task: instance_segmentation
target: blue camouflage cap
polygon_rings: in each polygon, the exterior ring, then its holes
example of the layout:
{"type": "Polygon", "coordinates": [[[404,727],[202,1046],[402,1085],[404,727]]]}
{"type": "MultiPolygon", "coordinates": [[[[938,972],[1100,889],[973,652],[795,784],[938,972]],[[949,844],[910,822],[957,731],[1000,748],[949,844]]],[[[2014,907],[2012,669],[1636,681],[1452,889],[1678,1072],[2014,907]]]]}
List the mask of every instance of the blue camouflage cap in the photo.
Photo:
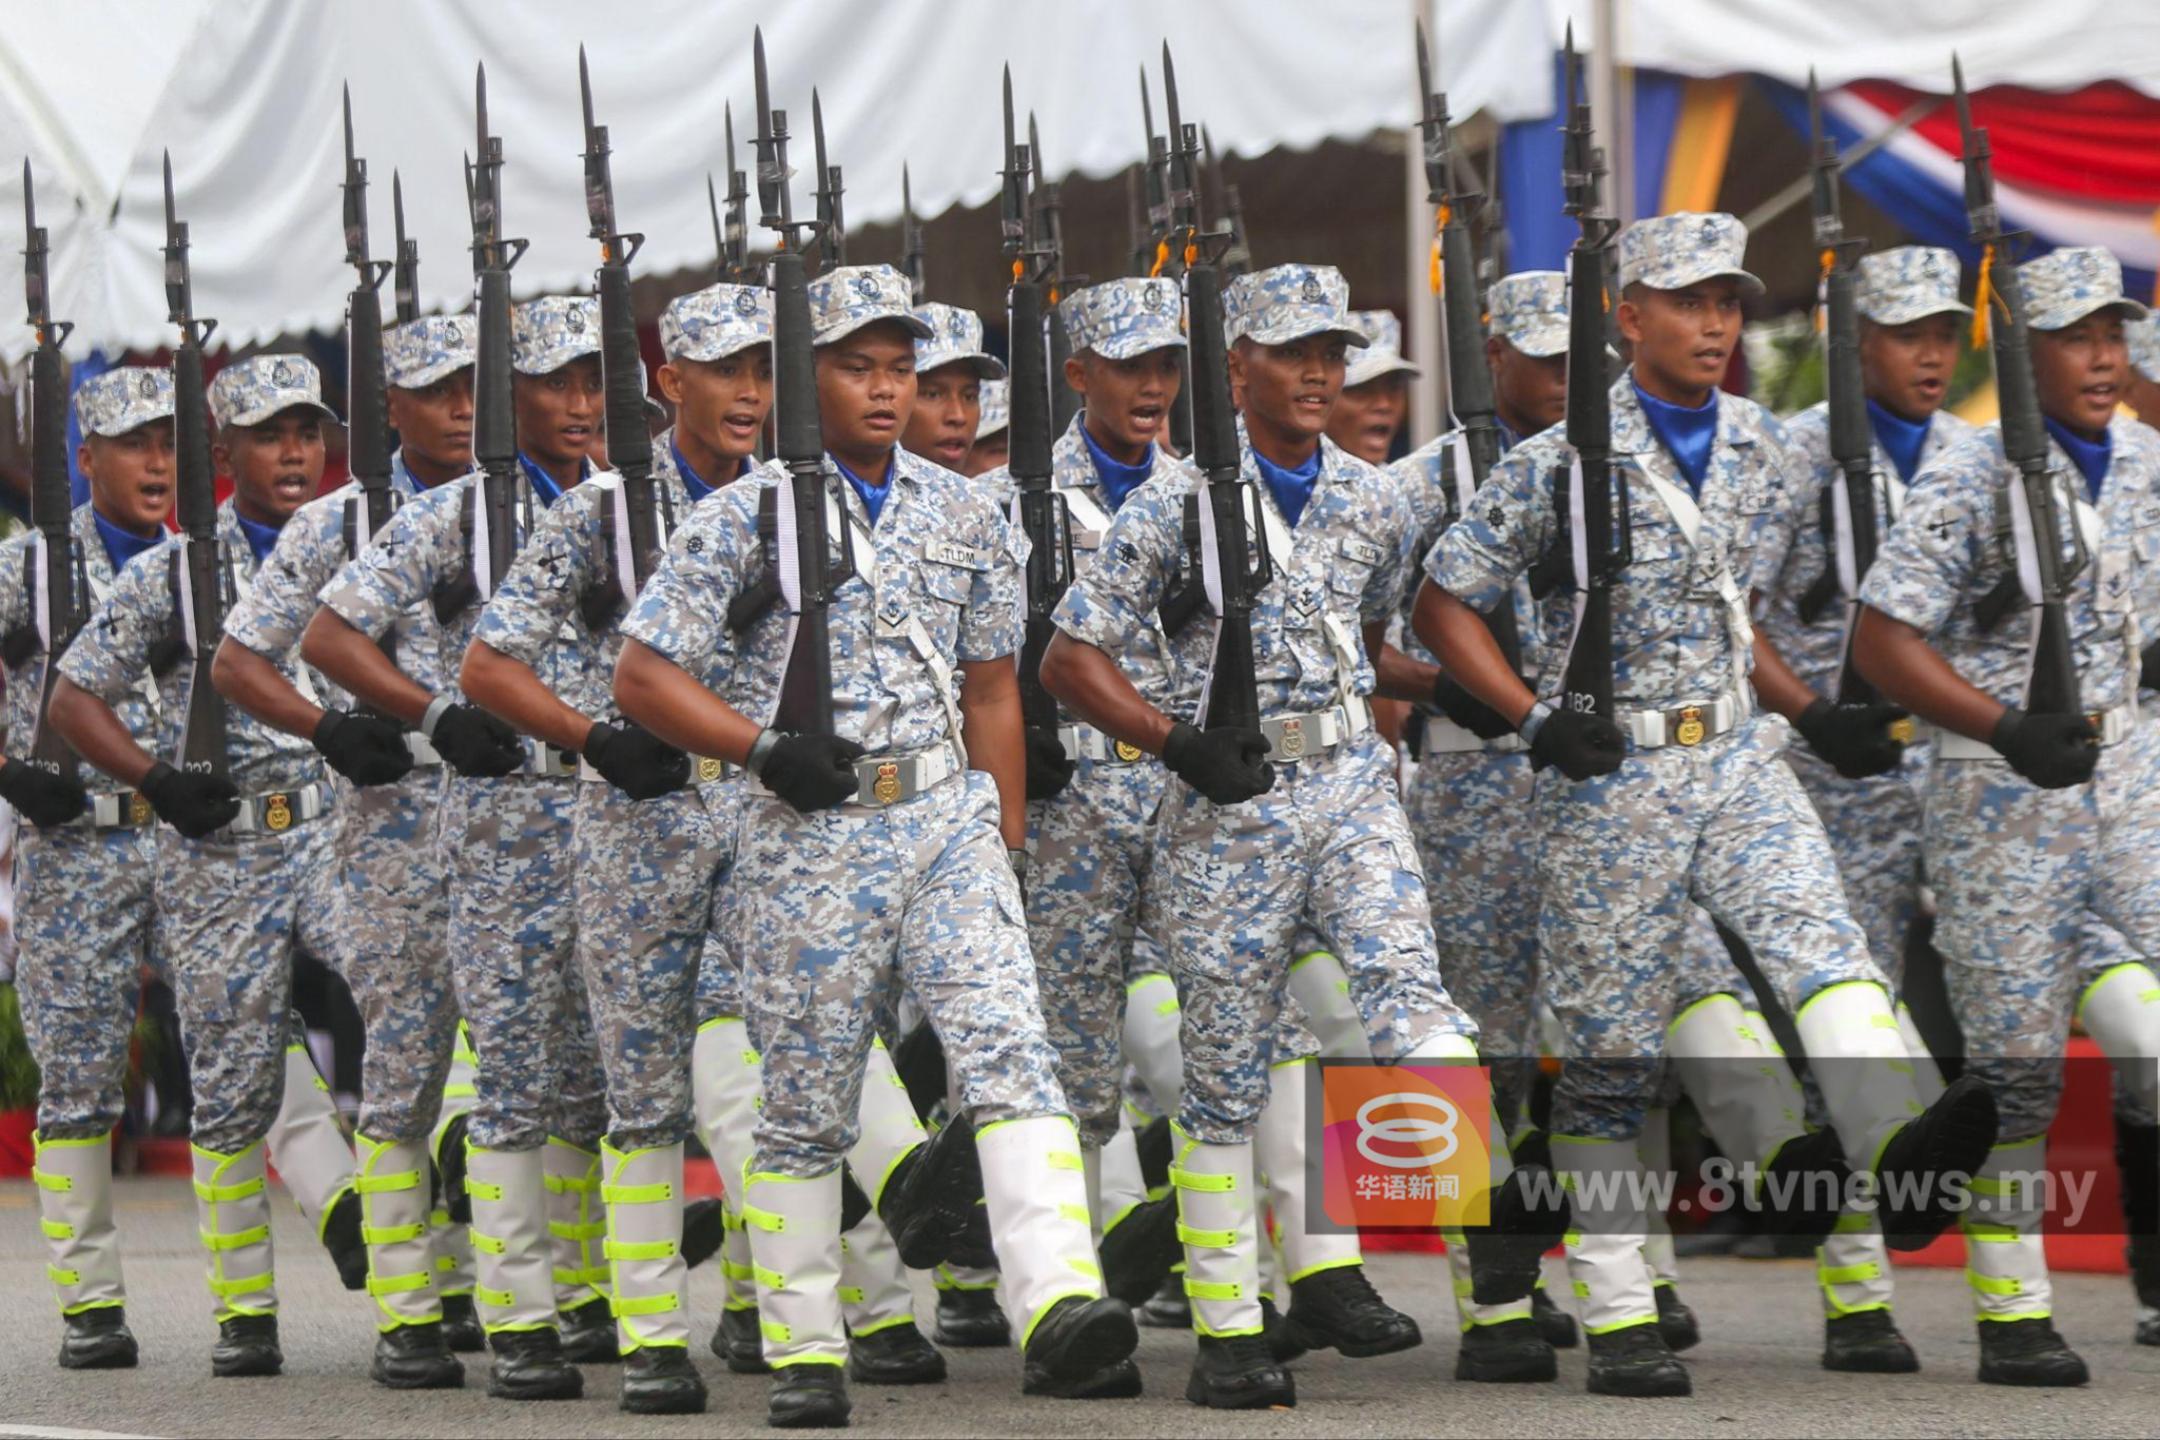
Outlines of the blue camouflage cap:
{"type": "Polygon", "coordinates": [[[384,333],[384,355],[387,384],[410,390],[422,389],[476,363],[476,321],[471,314],[446,316],[426,316],[392,326],[384,333]]]}
{"type": "Polygon", "coordinates": [[[675,298],[664,308],[658,325],[662,352],[669,360],[714,361],[755,346],[771,344],[773,328],[771,292],[765,287],[720,283],[675,298]]]}
{"type": "Polygon", "coordinates": [[[815,346],[829,345],[868,325],[882,321],[895,321],[917,340],[931,339],[931,328],[912,311],[912,292],[907,278],[893,266],[881,265],[843,266],[814,278],[808,287],[815,346]]]}
{"type": "Polygon", "coordinates": [[[82,381],[74,393],[76,420],[85,435],[116,437],[153,421],[174,417],[174,385],[170,369],[139,366],[118,366],[82,381]]]}
{"type": "Polygon", "coordinates": [[[1244,338],[1265,345],[1279,345],[1312,335],[1339,335],[1354,348],[1368,344],[1367,334],[1356,326],[1350,313],[1348,283],[1337,268],[1292,263],[1248,273],[1233,280],[1224,291],[1225,343],[1244,338]]]}
{"type": "Polygon", "coordinates": [[[512,366],[517,373],[533,376],[548,375],[581,357],[600,353],[598,301],[588,296],[543,296],[513,307],[511,333],[512,366]]]}
{"type": "Polygon", "coordinates": [[[1108,360],[1122,360],[1167,347],[1185,348],[1187,341],[1182,324],[1182,299],[1177,281],[1158,277],[1129,277],[1086,286],[1065,297],[1058,308],[1073,352],[1090,351],[1108,360]]]}
{"type": "Polygon", "coordinates": [[[302,356],[290,354],[264,354],[230,362],[209,382],[207,399],[215,425],[248,427],[264,423],[289,408],[311,409],[323,417],[336,421],[337,415],[322,401],[320,373],[313,362],[302,356]]]}
{"type": "Polygon", "coordinates": [[[922,375],[949,364],[968,362],[981,380],[995,380],[1005,376],[1006,366],[983,349],[984,326],[980,316],[973,311],[940,303],[930,303],[915,308],[912,314],[931,329],[931,335],[916,342],[916,371],[922,375]]]}
{"type": "Polygon", "coordinates": [[[1856,309],[1868,320],[1884,325],[1901,325],[1941,313],[1971,314],[1971,309],[1959,301],[1960,265],[1955,253],[1943,248],[1907,245],[1861,255],[1857,265],[1856,309]]]}
{"type": "Polygon", "coordinates": [[[1746,293],[1760,295],[1764,284],[1742,265],[1748,232],[1736,217],[1722,212],[1678,212],[1636,221],[1621,231],[1618,240],[1619,289],[1638,283],[1657,290],[1677,290],[1710,278],[1730,276],[1738,280],[1746,293]]]}
{"type": "MultiPolygon", "coordinates": [[[[980,441],[1009,427],[1010,388],[1008,379],[985,380],[980,387],[980,415],[975,438],[980,441]]],[[[1062,377],[1058,377],[1053,383],[1062,383],[1062,377]]]]}
{"type": "Polygon", "coordinates": [[[1350,318],[1354,325],[1368,337],[1369,345],[1356,353],[1347,366],[1344,387],[1349,388],[1369,383],[1391,374],[1421,375],[1421,368],[1402,355],[1402,323],[1390,310],[1354,311],[1350,318]]]}
{"type": "Polygon", "coordinates": [[[2160,323],[2148,315],[2126,321],[2125,332],[2131,364],[2145,380],[2160,385],[2160,323]]]}
{"type": "Polygon", "coordinates": [[[1564,353],[1569,347],[1570,308],[1567,278],[1562,272],[1537,270],[1517,272],[1494,282],[1488,297],[1490,334],[1504,338],[1519,352],[1532,358],[1546,358],[1564,353]]]}
{"type": "Polygon", "coordinates": [[[2060,330],[2104,308],[2119,308],[2127,318],[2144,318],[2149,313],[2146,307],[2124,295],[2121,264],[2111,252],[2099,247],[2066,247],[2020,264],[2017,272],[2025,294],[2028,326],[2041,331],[2060,330]]]}

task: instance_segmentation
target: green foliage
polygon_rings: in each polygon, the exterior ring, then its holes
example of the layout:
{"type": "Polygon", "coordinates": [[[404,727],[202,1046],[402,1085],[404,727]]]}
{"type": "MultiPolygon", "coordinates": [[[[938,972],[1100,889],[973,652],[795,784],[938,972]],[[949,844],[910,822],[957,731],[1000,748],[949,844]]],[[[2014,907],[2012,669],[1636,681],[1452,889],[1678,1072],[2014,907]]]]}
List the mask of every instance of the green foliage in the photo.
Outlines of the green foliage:
{"type": "Polygon", "coordinates": [[[36,1104],[40,1086],[40,1071],[30,1051],[23,1026],[19,996],[15,984],[0,985],[0,1110],[26,1109],[36,1104]]]}

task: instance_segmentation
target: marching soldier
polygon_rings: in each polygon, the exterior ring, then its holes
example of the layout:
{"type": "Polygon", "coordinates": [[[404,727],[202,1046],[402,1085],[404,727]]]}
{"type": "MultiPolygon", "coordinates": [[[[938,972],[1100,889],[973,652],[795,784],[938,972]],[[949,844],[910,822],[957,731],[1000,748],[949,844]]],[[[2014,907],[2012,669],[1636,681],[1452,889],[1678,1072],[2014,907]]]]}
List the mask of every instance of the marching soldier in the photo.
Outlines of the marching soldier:
{"type": "Polygon", "coordinates": [[[914,314],[931,330],[929,337],[917,342],[917,399],[901,443],[909,452],[966,476],[983,418],[982,390],[987,385],[1005,380],[1006,366],[983,349],[983,322],[976,312],[933,302],[916,307],[914,314]]]}
{"type": "Polygon", "coordinates": [[[1374,466],[1386,466],[1392,457],[1396,440],[1409,416],[1409,380],[1423,372],[1402,354],[1402,323],[1390,310],[1353,311],[1350,323],[1369,339],[1348,361],[1344,385],[1328,418],[1327,436],[1346,452],[1374,466]]]}
{"type": "MultiPolygon", "coordinates": [[[[1638,222],[1620,234],[1620,326],[1636,362],[1610,389],[1615,502],[1627,504],[1634,558],[1613,588],[1611,652],[1618,720],[1547,702],[1512,672],[1478,613],[1506,600],[1518,579],[1564,538],[1569,451],[1559,430],[1518,445],[1428,557],[1415,625],[1457,684],[1512,725],[1547,771],[1535,782],[1543,985],[1566,1032],[1568,1061],[1554,1096],[1555,1168],[1592,1180],[1608,1175],[1615,1203],[1577,1221],[1583,1242],[1569,1254],[1590,1336],[1593,1392],[1684,1395],[1690,1382],[1659,1332],[1653,1284],[1639,1253],[1648,1223],[1631,1192],[1652,1069],[1672,1015],[1679,967],[1673,964],[1691,904],[1701,904],[1743,937],[1794,1013],[1846,1155],[1890,1185],[1915,1186],[1886,1206],[1887,1229],[1927,1237],[1948,1223],[1948,1196],[1931,1185],[1940,1172],[1971,1168],[1994,1138],[1995,1110],[1985,1087],[1964,1079],[1923,1111],[1881,976],[1844,904],[1826,837],[1780,755],[1787,731],[1773,719],[1751,715],[1753,690],[1797,714],[1792,677],[1751,631],[1745,598],[1758,556],[1783,554],[1802,496],[1776,423],[1748,401],[1716,391],[1740,328],[1740,294],[1761,289],[1740,263],[1746,234],[1730,215],[1679,214],[1638,222]]],[[[1575,596],[1565,592],[1542,607],[1540,634],[1574,635],[1575,596]]],[[[1885,717],[1869,714],[1821,745],[1878,748],[1885,717]]],[[[1567,668],[1561,653],[1545,656],[1540,688],[1552,692],[1567,668]]]]}
{"type": "MultiPolygon", "coordinates": [[[[183,616],[178,541],[169,539],[122,569],[80,636],[62,658],[48,718],[84,759],[145,798],[174,832],[158,834],[158,949],[171,956],[195,1099],[191,1145],[195,1186],[219,1336],[211,1358],[214,1376],[271,1375],[281,1369],[264,1145],[289,1082],[292,960],[297,949],[338,959],[330,924],[328,790],[318,758],[305,743],[238,714],[226,736],[231,779],[179,770],[156,755],[179,755],[191,667],[172,661],[171,636],[186,646],[208,644],[183,616]],[[155,750],[144,746],[124,710],[138,704],[151,677],[161,693],[155,750]]],[[[218,431],[211,458],[233,481],[233,497],[215,512],[223,570],[235,593],[246,593],[289,518],[316,493],[325,459],[320,381],[313,363],[293,355],[262,355],[227,365],[209,386],[208,403],[218,431]]],[[[147,418],[118,397],[90,430],[147,418]]],[[[314,680],[290,649],[277,658],[290,683],[312,689],[314,680]]],[[[333,1128],[347,1167],[340,1188],[351,1186],[349,1150],[333,1128]]]]}
{"type": "Polygon", "coordinates": [[[1019,641],[1020,556],[1011,526],[959,478],[898,448],[914,394],[915,343],[927,328],[909,312],[907,281],[889,266],[828,270],[809,286],[831,531],[856,568],[829,595],[830,668],[836,735],[779,731],[754,718],[774,714],[793,647],[784,599],[730,630],[729,607],[767,572],[759,509],[789,504],[789,480],[768,471],[715,497],[679,534],[627,621],[615,695],[625,714],[687,750],[745,766],[759,783],[745,793],[733,889],[742,956],[750,1034],[763,1056],[764,1098],[743,1199],[757,1271],[775,1425],[845,1424],[844,1339],[837,1289],[843,1155],[852,1141],[865,1055],[900,978],[928,1010],[973,1123],[1006,1295],[1020,1324],[1029,1394],[1134,1393],[1134,1325],[1124,1304],[1103,1298],[1088,1231],[1080,1156],[1040,1017],[1011,855],[1025,843],[1019,709],[1011,656],[1019,641]],[[729,664],[726,699],[702,683],[721,660],[729,664]]]}
{"type": "Polygon", "coordinates": [[[2059,1095],[2061,1051],[2073,1011],[2111,1057],[2139,1057],[2137,1099],[2151,1112],[2160,1044],[2160,1007],[2150,966],[2126,960],[2080,988],[2079,966],[2064,960],[2089,908],[2122,932],[2138,955],[2159,955],[2160,731],[2137,717],[2141,635],[2160,632],[2160,449],[2150,428],[2114,418],[2128,371],[2122,324],[2145,310],[2123,295],[2119,262],[2100,249],[2070,247],[2021,265],[2036,394],[2048,442],[2048,478],[2062,522],[2070,660],[2086,714],[2024,709],[2034,677],[2039,568],[2019,470],[2005,459],[2001,427],[1985,430],[1938,456],[1915,477],[1901,518],[1862,584],[1855,654],[1867,680],[1938,727],[1923,809],[1922,856],[1939,904],[1935,937],[1972,1072],[1987,1076],[2003,1097],[2003,1135],[1975,1176],[1975,1193],[1991,1203],[1966,1221],[1985,1383],[2080,1385],[2088,1369],[2054,1329],[2040,1233],[2044,1205],[2020,1177],[2045,1168],[2045,1134],[2059,1095]],[[2032,619],[2002,615],[1985,598],[2020,575],[2032,619]]]}
{"type": "MultiPolygon", "coordinates": [[[[230,701],[265,725],[311,742],[341,779],[334,821],[336,927],[349,960],[342,967],[367,1027],[357,1141],[370,1280],[380,1331],[371,1374],[390,1388],[456,1388],[465,1374],[448,1349],[449,1298],[437,1295],[428,1138],[438,1119],[458,1022],[447,957],[448,902],[445,870],[432,838],[444,771],[434,750],[402,727],[296,686],[277,663],[297,646],[323,587],[366,541],[365,503],[355,482],[305,505],[283,529],[254,587],[229,615],[212,677],[230,701]]],[[[401,447],[391,458],[392,490],[403,502],[465,474],[470,469],[474,327],[471,316],[421,317],[392,327],[384,337],[386,395],[401,447]]],[[[402,666],[418,676],[437,672],[437,628],[431,611],[420,604],[399,617],[391,636],[402,666]]],[[[456,1308],[471,1321],[470,1294],[456,1308]]]]}
{"type": "MultiPolygon", "coordinates": [[[[482,612],[475,603],[444,612],[480,545],[479,477],[468,474],[405,503],[363,553],[337,571],[303,637],[304,653],[358,700],[420,731],[455,774],[444,786],[438,836],[449,871],[451,977],[480,1062],[467,1142],[479,1308],[494,1354],[489,1393],[511,1399],[575,1398],[583,1389],[574,1361],[607,1362],[617,1356],[615,1326],[606,1300],[597,1145],[606,1125],[604,1089],[582,982],[574,968],[575,917],[569,830],[577,757],[541,742],[526,744],[498,719],[464,700],[447,672],[448,657],[461,655],[482,612]],[[413,606],[435,604],[440,669],[407,671],[377,644],[413,606]]],[[[522,533],[590,472],[585,452],[598,434],[600,387],[596,306],[589,298],[543,297],[515,308],[509,336],[520,482],[513,509],[522,533]]],[[[593,706],[604,682],[578,647],[564,640],[546,658],[550,687],[593,706]]],[[[479,354],[475,384],[491,361],[479,354]]]]}

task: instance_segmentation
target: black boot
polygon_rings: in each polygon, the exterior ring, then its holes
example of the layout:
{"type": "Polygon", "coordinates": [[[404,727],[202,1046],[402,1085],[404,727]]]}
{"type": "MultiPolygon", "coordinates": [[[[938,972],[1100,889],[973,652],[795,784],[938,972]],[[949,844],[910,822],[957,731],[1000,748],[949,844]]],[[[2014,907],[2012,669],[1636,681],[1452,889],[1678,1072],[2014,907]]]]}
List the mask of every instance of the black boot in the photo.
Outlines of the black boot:
{"type": "Polygon", "coordinates": [[[494,1332],[489,1338],[493,1354],[488,1390],[489,1397],[525,1401],[575,1400],[583,1396],[582,1374],[563,1354],[559,1332],[553,1326],[536,1329],[494,1332]]]}
{"type": "Polygon", "coordinates": [[[275,1314],[260,1315],[237,1315],[220,1322],[218,1339],[212,1351],[212,1374],[219,1378],[274,1376],[281,1372],[283,1358],[278,1339],[278,1326],[275,1314]]]}
{"type": "Polygon", "coordinates": [[[1223,1338],[1198,1336],[1198,1351],[1187,1383],[1186,1397],[1190,1403],[1210,1408],[1236,1410],[1293,1407],[1296,1403],[1294,1380],[1269,1354],[1263,1336],[1245,1335],[1223,1338]]]}
{"type": "Polygon", "coordinates": [[[1588,1337],[1589,1356],[1588,1393],[1632,1397],[1667,1397],[1691,1395],[1692,1387],[1688,1371],[1672,1352],[1656,1324],[1646,1323],[1588,1337]]]}
{"type": "Polygon", "coordinates": [[[441,1322],[396,1326],[379,1334],[369,1374],[375,1383],[394,1390],[412,1390],[462,1388],[465,1380],[464,1366],[448,1349],[441,1322]]]}
{"type": "Polygon", "coordinates": [[[919,1118],[927,1119],[931,1113],[947,1097],[948,1081],[945,1057],[941,1041],[928,1023],[922,1022],[901,1037],[891,1052],[894,1069],[908,1093],[911,1104],[919,1118]]]}
{"type": "Polygon", "coordinates": [[[640,1346],[624,1358],[619,1405],[622,1411],[635,1414],[666,1415],[703,1414],[707,1406],[707,1390],[683,1346],[640,1346]]]}
{"type": "Polygon", "coordinates": [[[69,1370],[135,1368],[139,1357],[137,1343],[125,1321],[124,1307],[110,1304],[63,1316],[64,1331],[58,1358],[59,1366],[69,1370]]]}
{"type": "Polygon", "coordinates": [[[1272,1358],[1279,1364],[1286,1365],[1307,1353],[1307,1348],[1288,1325],[1272,1299],[1264,1293],[1259,1300],[1262,1322],[1262,1335],[1272,1358]]]}
{"type": "Polygon", "coordinates": [[[774,1373],[768,1399],[768,1426],[774,1428],[846,1428],[851,1408],[841,1367],[824,1364],[797,1364],[783,1367],[774,1373]]]}
{"type": "Polygon", "coordinates": [[[770,1373],[770,1368],[764,1358],[758,1308],[752,1306],[740,1309],[724,1309],[710,1343],[711,1352],[723,1360],[731,1373],[753,1375],[770,1373]]]}
{"type": "Polygon", "coordinates": [[[597,1297],[559,1313],[560,1341],[565,1358],[572,1364],[612,1364],[620,1362],[619,1340],[610,1303],[605,1297],[597,1297]]]}
{"type": "Polygon", "coordinates": [[[1135,1205],[1105,1231],[1098,1250],[1106,1292],[1130,1305],[1141,1305],[1155,1293],[1182,1255],[1182,1245],[1176,1233],[1177,1217],[1175,1196],[1165,1196],[1135,1205]]]}
{"type": "Polygon", "coordinates": [[[1081,1399],[1101,1381],[1104,1371],[1130,1358],[1138,1343],[1137,1330],[1129,1308],[1119,1299],[1070,1296],[1053,1304],[1035,1325],[1024,1351],[1023,1394],[1081,1399]]]}
{"type": "Polygon", "coordinates": [[[1543,1286],[1539,1286],[1531,1292],[1532,1318],[1547,1343],[1556,1349],[1572,1349],[1578,1345],[1578,1333],[1575,1319],[1552,1301],[1543,1286]]]}
{"type": "Polygon", "coordinates": [[[1926,1246],[1952,1221],[1953,1188],[1935,1183],[1946,1171],[1971,1176],[1985,1160],[1998,1135],[1999,1115],[1991,1090],[1969,1073],[1952,1082],[1924,1113],[1895,1132],[1884,1147],[1877,1168],[1879,1214],[1886,1244],[1892,1251],[1912,1251],[1926,1246]]]}
{"type": "Polygon", "coordinates": [[[2090,1378],[2086,1364],[2066,1343],[2047,1318],[1999,1322],[1981,1321],[1978,1325],[1981,1355],[1977,1377],[1982,1383],[2026,1387],[2072,1387],[2085,1385],[2090,1378]]]}
{"type": "Polygon", "coordinates": [[[1166,1278],[1155,1294],[1142,1304],[1135,1313],[1136,1323],[1151,1328],[1191,1330],[1190,1302],[1183,1289],[1184,1274],[1173,1268],[1173,1273],[1166,1278]]]}
{"type": "Polygon", "coordinates": [[[437,1183],[443,1208],[454,1224],[469,1225],[471,1220],[471,1202],[465,1183],[467,1168],[466,1139],[469,1111],[453,1116],[444,1126],[434,1150],[437,1183]]]}
{"type": "Polygon", "coordinates": [[[1532,1383],[1550,1381],[1557,1377],[1557,1360],[1554,1348],[1541,1332],[1535,1318],[1516,1318],[1489,1325],[1473,1325],[1462,1334],[1455,1372],[1457,1381],[1484,1383],[1532,1383]]]}
{"type": "Polygon", "coordinates": [[[1307,1350],[1334,1349],[1347,1358],[1364,1358],[1400,1352],[1421,1344],[1422,1335],[1414,1319],[1390,1307],[1373,1288],[1362,1264],[1331,1267],[1303,1277],[1291,1284],[1291,1305],[1283,1323],[1299,1345],[1307,1350]]]}
{"type": "Polygon", "coordinates": [[[939,1290],[934,1333],[937,1343],[958,1348],[997,1348],[1012,1344],[1011,1325],[998,1305],[994,1288],[954,1288],[939,1290]]]}
{"type": "Polygon", "coordinates": [[[485,1332],[477,1316],[475,1302],[471,1294],[442,1295],[443,1331],[447,1346],[454,1353],[479,1353],[487,1348],[485,1332]]]}
{"type": "Polygon", "coordinates": [[[684,1207],[680,1245],[680,1253],[686,1268],[695,1268],[708,1260],[722,1248],[726,1233],[724,1205],[717,1197],[706,1197],[687,1202],[684,1207]]]}
{"type": "Polygon", "coordinates": [[[2116,1150],[2126,1234],[2126,1258],[2138,1307],[2134,1338],[2138,1345],[2160,1346],[2160,1126],[2127,1124],[2118,1113],[2116,1120],[2116,1150]]]}
{"type": "Polygon", "coordinates": [[[1669,1283],[1658,1283],[1653,1286],[1658,1317],[1657,1327],[1668,1347],[1675,1352],[1685,1351],[1700,1343],[1701,1335],[1698,1321],[1693,1311],[1678,1295],[1676,1286],[1669,1283]]]}
{"type": "Polygon", "coordinates": [[[1547,1167],[1519,1163],[1491,1194],[1488,1225],[1465,1230],[1473,1285],[1472,1300],[1479,1305],[1501,1305],[1527,1298],[1542,1275],[1542,1255],[1562,1239],[1570,1218],[1570,1206],[1553,1172],[1547,1167]]]}
{"type": "Polygon", "coordinates": [[[1888,1309],[1875,1309],[1827,1318],[1825,1326],[1825,1345],[1821,1363],[1826,1370],[1853,1373],[1898,1374],[1917,1372],[1921,1368],[1916,1353],[1896,1326],[1888,1309]]]}
{"type": "Polygon", "coordinates": [[[941,1352],[926,1339],[911,1320],[873,1331],[866,1335],[850,1335],[848,1378],[863,1384],[896,1386],[939,1383],[947,1378],[947,1364],[941,1352]]]}
{"type": "Polygon", "coordinates": [[[877,1206],[908,1268],[931,1269],[953,1258],[954,1245],[964,1234],[984,1193],[972,1126],[957,1117],[904,1157],[888,1178],[877,1206]]]}
{"type": "Polygon", "coordinates": [[[1831,1233],[1841,1209],[1851,1174],[1834,1131],[1826,1128],[1792,1138],[1782,1145],[1761,1177],[1759,1195],[1777,1232],[1806,1242],[1811,1248],[1831,1233]]]}
{"type": "Polygon", "coordinates": [[[974,1205],[966,1223],[951,1244],[947,1265],[964,1269],[995,1270],[998,1265],[987,1204],[979,1199],[974,1205]]]}
{"type": "Polygon", "coordinates": [[[1173,1146],[1170,1118],[1159,1115],[1135,1134],[1135,1146],[1143,1185],[1151,1195],[1168,1188],[1173,1146]]]}
{"type": "Polygon", "coordinates": [[[362,1211],[359,1196],[355,1191],[348,1189],[340,1193],[323,1219],[321,1231],[322,1242],[337,1268],[341,1282],[348,1291],[365,1290],[368,1277],[368,1255],[362,1236],[362,1211]]]}

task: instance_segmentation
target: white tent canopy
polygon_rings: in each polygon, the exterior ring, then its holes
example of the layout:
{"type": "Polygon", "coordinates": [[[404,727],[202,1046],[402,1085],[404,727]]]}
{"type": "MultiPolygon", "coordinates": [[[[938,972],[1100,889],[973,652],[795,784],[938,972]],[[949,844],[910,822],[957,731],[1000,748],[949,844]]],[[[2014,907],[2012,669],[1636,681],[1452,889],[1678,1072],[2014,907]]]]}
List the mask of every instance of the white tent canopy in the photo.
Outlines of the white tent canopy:
{"type": "MultiPolygon", "coordinates": [[[[170,340],[161,287],[161,151],[171,149],[181,216],[191,224],[197,310],[222,322],[214,344],[247,345],[285,333],[338,328],[349,283],[339,225],[339,85],[350,82],[358,146],[370,164],[374,253],[390,255],[390,173],[401,171],[427,306],[458,309],[468,300],[467,230],[458,156],[473,145],[473,66],[487,63],[492,128],[504,139],[506,233],[533,242],[514,278],[520,296],[584,285],[596,258],[583,211],[575,59],[581,40],[590,56],[598,118],[611,128],[620,221],[650,236],[639,269],[664,274],[712,259],[703,179],[722,170],[722,105],[734,105],[741,168],[751,167],[751,27],[764,23],[776,102],[790,113],[798,206],[809,206],[809,93],[817,84],[851,222],[888,221],[898,214],[903,160],[924,215],[994,196],[999,156],[998,66],[1010,61],[1018,105],[1037,112],[1052,172],[1111,175],[1141,156],[1136,74],[1148,67],[1161,126],[1158,50],[1166,38],[1177,55],[1186,117],[1206,121],[1219,148],[1248,155],[1409,125],[1416,117],[1410,23],[1421,11],[1434,28],[1454,114],[1525,118],[1549,111],[1550,53],[1572,11],[1579,37],[1608,33],[1619,62],[1699,74],[1763,71],[1798,81],[1812,60],[1830,85],[1867,74],[1940,88],[1953,38],[1972,82],[2068,87],[2111,76],[2160,95],[2160,8],[2074,0],[2039,7],[2017,0],[1825,0],[1801,10],[1782,0],[1338,0],[1324,7],[1281,0],[831,0],[783,5],[735,0],[519,0],[377,0],[366,7],[313,0],[76,0],[61,6],[16,0],[0,33],[0,156],[27,155],[36,169],[40,217],[52,231],[56,312],[79,327],[69,350],[154,348],[170,340]]],[[[0,297],[20,294],[18,243],[0,243],[0,297]]],[[[20,214],[16,168],[0,163],[0,211],[20,214]]],[[[0,327],[0,355],[18,359],[31,345],[26,326],[0,327]]]]}

